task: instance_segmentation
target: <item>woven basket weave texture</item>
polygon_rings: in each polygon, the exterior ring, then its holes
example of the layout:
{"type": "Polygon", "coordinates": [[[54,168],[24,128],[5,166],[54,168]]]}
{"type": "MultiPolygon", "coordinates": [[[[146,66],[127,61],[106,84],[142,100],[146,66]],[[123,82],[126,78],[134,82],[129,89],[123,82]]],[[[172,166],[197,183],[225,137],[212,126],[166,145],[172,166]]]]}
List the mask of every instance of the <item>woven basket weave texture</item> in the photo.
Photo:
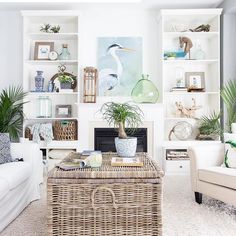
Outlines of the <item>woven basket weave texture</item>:
{"type": "MultiPolygon", "coordinates": [[[[162,235],[162,217],[161,213],[162,195],[162,179],[163,173],[157,164],[144,153],[136,154],[143,159],[144,167],[111,167],[111,158],[117,154],[111,153],[103,153],[103,164],[101,168],[93,169],[89,168],[69,171],[65,171],[55,168],[48,174],[48,236],[65,235],[75,236],[79,235],[94,236],[110,235],[119,236],[127,235],[132,236],[136,235],[149,236],[157,236],[162,235]]],[[[72,154],[65,160],[67,161],[71,158],[78,158],[78,154],[72,154]]]]}

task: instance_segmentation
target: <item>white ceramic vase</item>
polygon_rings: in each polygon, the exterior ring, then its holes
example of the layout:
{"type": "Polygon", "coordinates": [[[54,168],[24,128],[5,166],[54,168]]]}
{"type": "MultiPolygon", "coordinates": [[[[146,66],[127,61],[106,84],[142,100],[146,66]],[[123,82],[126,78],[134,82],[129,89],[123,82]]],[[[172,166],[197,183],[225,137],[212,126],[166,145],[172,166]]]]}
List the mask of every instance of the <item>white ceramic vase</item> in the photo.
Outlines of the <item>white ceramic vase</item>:
{"type": "Polygon", "coordinates": [[[117,137],[115,139],[115,143],[116,149],[118,156],[125,157],[134,157],[136,152],[137,146],[137,138],[135,137],[129,137],[126,139],[121,139],[117,137]]]}

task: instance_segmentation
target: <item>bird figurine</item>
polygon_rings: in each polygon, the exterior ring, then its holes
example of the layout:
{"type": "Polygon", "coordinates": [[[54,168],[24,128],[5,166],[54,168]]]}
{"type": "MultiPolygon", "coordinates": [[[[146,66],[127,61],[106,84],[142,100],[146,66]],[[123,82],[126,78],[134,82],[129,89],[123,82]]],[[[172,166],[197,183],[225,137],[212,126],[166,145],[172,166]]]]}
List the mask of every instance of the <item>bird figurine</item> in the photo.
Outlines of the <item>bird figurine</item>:
{"type": "Polygon", "coordinates": [[[123,72],[123,66],[120,59],[117,55],[117,51],[123,51],[130,52],[135,50],[127,48],[126,48],[121,45],[117,43],[110,45],[107,49],[107,55],[110,55],[114,60],[116,64],[116,70],[114,70],[110,68],[106,68],[99,71],[99,77],[98,75],[99,81],[99,95],[103,96],[107,94],[108,91],[112,91],[114,88],[120,84],[120,79],[123,72]]]}

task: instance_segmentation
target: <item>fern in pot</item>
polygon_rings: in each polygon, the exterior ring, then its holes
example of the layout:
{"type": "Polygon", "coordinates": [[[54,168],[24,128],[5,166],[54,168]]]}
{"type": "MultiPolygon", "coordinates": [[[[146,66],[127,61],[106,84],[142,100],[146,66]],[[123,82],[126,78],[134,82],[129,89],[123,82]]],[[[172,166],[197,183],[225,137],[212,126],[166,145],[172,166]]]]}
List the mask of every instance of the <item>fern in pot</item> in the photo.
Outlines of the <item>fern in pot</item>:
{"type": "Polygon", "coordinates": [[[115,138],[115,142],[116,150],[118,155],[124,157],[131,157],[135,156],[136,151],[137,147],[137,138],[128,136],[133,134],[138,127],[142,124],[143,113],[141,109],[136,105],[127,102],[123,103],[107,102],[102,106],[100,111],[104,120],[106,120],[110,126],[112,125],[118,129],[118,137],[115,138]]]}

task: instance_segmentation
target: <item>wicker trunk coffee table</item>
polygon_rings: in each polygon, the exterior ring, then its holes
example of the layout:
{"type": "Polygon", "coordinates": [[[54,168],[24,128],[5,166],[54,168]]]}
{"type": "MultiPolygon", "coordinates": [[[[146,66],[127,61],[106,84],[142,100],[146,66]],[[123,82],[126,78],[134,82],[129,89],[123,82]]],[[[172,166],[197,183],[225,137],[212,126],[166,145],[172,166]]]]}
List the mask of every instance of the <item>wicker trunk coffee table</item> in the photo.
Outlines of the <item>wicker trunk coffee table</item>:
{"type": "MultiPolygon", "coordinates": [[[[49,173],[47,182],[48,186],[47,194],[48,196],[48,236],[58,236],[62,235],[75,236],[122,236],[126,235],[133,236],[157,236],[162,235],[162,181],[163,173],[157,164],[143,152],[136,155],[142,158],[144,165],[143,167],[111,167],[111,158],[117,155],[112,153],[103,153],[103,160],[102,167],[93,169],[88,168],[66,171],[60,169],[56,167],[49,173]]],[[[80,154],[72,154],[75,156],[80,154]]],[[[71,155],[66,158],[71,158],[71,155]]]]}

